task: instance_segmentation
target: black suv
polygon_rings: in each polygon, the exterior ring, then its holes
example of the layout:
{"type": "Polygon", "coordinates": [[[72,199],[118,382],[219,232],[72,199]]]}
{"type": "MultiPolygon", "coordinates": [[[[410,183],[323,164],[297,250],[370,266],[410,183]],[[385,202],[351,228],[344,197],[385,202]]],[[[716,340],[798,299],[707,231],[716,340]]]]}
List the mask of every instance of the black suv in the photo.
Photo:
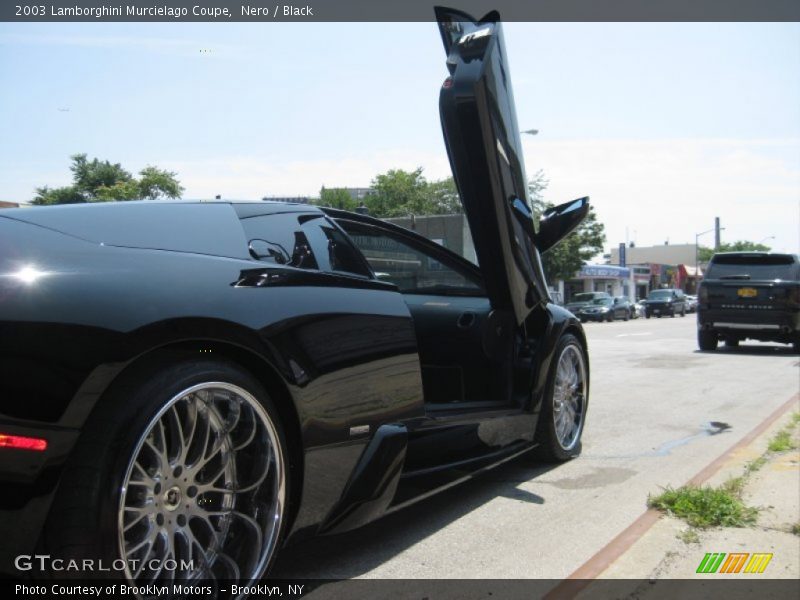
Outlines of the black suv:
{"type": "Polygon", "coordinates": [[[749,339],[793,343],[795,351],[800,351],[800,262],[797,255],[756,252],[718,253],[712,257],[699,290],[698,305],[698,345],[701,350],[715,350],[720,339],[730,346],[737,346],[740,340],[749,339]]]}
{"type": "Polygon", "coordinates": [[[666,315],[673,317],[678,313],[682,318],[687,313],[687,302],[683,291],[679,289],[667,288],[669,289],[659,289],[651,291],[644,303],[645,307],[645,315],[647,319],[653,316],[660,317],[666,315]]]}

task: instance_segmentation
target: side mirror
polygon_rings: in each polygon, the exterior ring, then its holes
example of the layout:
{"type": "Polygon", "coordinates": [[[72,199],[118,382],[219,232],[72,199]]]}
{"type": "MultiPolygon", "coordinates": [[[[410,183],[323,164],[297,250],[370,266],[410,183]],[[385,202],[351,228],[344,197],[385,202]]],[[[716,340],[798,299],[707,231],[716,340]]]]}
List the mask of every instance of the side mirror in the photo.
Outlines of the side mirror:
{"type": "Polygon", "coordinates": [[[279,245],[260,239],[254,239],[249,242],[249,252],[254,259],[261,260],[271,260],[278,264],[287,264],[290,258],[287,252],[279,245]]]}
{"type": "Polygon", "coordinates": [[[542,215],[539,222],[539,230],[533,239],[539,251],[543,253],[554,246],[576,228],[581,223],[588,213],[589,209],[589,197],[585,197],[556,206],[545,211],[542,215]]]}

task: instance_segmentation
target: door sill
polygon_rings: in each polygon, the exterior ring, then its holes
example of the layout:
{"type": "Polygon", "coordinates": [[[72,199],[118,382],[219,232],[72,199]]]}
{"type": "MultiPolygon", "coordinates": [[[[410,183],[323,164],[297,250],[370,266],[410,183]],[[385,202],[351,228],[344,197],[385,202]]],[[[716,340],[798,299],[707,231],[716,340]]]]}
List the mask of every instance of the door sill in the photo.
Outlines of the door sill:
{"type": "Polygon", "coordinates": [[[426,415],[445,416],[450,414],[479,413],[485,413],[500,412],[505,413],[521,411],[519,405],[511,403],[503,403],[492,401],[477,401],[473,402],[433,403],[426,403],[424,407],[426,415]]]}

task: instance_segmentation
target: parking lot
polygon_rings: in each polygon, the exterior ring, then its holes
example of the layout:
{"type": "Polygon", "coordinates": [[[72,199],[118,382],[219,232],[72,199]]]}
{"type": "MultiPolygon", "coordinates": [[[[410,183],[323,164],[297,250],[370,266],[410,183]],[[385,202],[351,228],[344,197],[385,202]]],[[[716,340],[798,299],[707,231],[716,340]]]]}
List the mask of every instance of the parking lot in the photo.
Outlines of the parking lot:
{"type": "Polygon", "coordinates": [[[352,533],[309,541],[283,551],[272,576],[291,578],[563,578],[577,569],[645,511],[647,495],[668,484],[681,485],[711,463],[799,391],[800,358],[787,346],[748,342],[712,353],[697,352],[694,314],[684,317],[586,324],[592,377],[589,411],[581,458],[555,468],[534,464],[528,456],[517,459],[477,479],[451,489],[352,533]]]}

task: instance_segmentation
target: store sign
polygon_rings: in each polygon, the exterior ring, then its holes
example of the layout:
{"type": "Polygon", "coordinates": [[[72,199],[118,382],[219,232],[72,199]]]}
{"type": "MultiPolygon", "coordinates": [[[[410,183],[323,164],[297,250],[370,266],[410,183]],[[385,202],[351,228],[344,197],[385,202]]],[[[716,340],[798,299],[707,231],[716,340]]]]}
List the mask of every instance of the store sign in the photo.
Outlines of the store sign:
{"type": "Polygon", "coordinates": [[[581,277],[606,278],[617,279],[625,279],[629,277],[631,271],[627,268],[623,268],[595,265],[584,265],[579,272],[578,276],[581,277]]]}

